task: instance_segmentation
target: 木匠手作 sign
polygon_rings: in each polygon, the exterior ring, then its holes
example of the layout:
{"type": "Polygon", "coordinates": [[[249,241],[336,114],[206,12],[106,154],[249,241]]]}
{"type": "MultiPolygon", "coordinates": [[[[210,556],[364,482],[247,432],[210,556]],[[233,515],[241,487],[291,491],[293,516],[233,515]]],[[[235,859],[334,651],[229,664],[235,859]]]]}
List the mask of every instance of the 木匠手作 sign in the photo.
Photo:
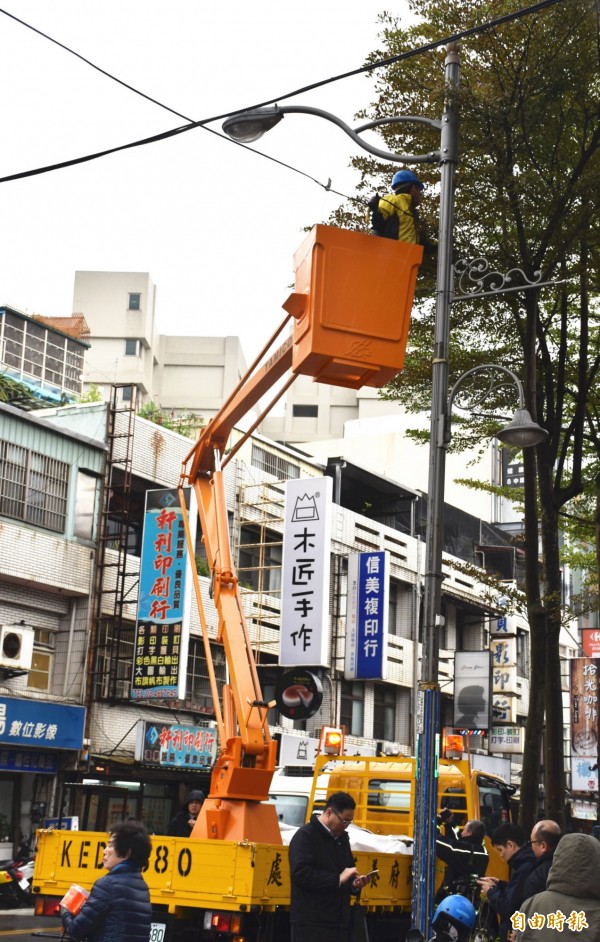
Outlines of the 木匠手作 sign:
{"type": "Polygon", "coordinates": [[[324,666],[328,664],[330,636],[329,581],[331,547],[332,479],[328,477],[292,480],[286,483],[284,522],[281,609],[280,650],[279,662],[283,666],[324,666]]]}

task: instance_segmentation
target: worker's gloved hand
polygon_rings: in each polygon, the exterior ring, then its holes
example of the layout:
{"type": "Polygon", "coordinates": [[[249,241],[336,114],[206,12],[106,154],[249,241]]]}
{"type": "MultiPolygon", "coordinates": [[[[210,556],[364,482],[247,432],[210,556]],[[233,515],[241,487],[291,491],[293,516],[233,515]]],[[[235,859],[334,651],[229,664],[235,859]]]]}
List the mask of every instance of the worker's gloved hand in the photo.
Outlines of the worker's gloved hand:
{"type": "Polygon", "coordinates": [[[445,824],[451,824],[453,818],[453,814],[450,808],[444,808],[437,817],[437,821],[438,825],[445,824]]]}
{"type": "Polygon", "coordinates": [[[381,198],[377,192],[371,196],[367,202],[368,207],[372,212],[378,209],[379,202],[381,198]]]}

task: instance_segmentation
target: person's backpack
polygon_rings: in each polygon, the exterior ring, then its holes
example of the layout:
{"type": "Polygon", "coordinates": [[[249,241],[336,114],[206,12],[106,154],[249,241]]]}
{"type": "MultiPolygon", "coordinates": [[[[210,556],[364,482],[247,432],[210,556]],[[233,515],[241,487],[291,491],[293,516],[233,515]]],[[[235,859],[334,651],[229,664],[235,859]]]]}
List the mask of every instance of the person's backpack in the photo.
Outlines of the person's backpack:
{"type": "Polygon", "coordinates": [[[368,201],[371,218],[371,226],[373,234],[382,237],[397,240],[399,235],[400,220],[396,212],[385,218],[378,208],[381,197],[377,192],[368,201]]]}

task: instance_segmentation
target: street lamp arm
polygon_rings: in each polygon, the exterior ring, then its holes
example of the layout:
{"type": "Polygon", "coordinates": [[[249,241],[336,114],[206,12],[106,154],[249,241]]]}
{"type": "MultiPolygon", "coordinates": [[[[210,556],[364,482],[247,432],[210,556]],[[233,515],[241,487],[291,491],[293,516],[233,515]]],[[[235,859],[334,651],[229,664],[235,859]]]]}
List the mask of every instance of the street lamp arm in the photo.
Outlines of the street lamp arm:
{"type": "Polygon", "coordinates": [[[485,364],[470,369],[460,376],[452,388],[448,398],[448,414],[451,414],[452,407],[456,394],[466,379],[476,373],[493,371],[505,373],[511,378],[519,394],[519,409],[524,408],[524,393],[522,383],[516,374],[508,368],[499,364],[485,364]]]}
{"type": "Polygon", "coordinates": [[[307,114],[322,118],[338,126],[362,149],[381,159],[393,162],[410,163],[438,163],[440,155],[438,151],[420,155],[412,155],[398,154],[381,149],[370,144],[360,137],[359,132],[376,126],[380,123],[388,123],[392,121],[419,121],[433,127],[440,127],[439,123],[427,118],[392,117],[369,123],[356,130],[353,129],[337,116],[327,111],[313,107],[288,105],[280,107],[276,106],[242,112],[231,116],[223,124],[223,131],[235,140],[255,140],[281,120],[284,115],[294,113],[307,114]],[[251,126],[253,136],[249,138],[247,130],[251,126]]]}
{"type": "Polygon", "coordinates": [[[394,116],[377,119],[366,123],[354,129],[356,133],[361,133],[366,130],[381,126],[385,124],[403,122],[419,123],[424,124],[436,130],[441,131],[442,127],[442,122],[436,119],[432,119],[424,116],[410,116],[394,116]]]}

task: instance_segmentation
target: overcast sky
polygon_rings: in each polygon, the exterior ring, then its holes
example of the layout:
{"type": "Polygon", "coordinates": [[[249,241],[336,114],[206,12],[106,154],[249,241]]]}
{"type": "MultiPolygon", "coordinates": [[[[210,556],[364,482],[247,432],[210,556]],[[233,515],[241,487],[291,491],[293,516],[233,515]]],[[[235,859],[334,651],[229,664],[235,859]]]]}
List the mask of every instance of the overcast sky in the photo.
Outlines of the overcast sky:
{"type": "MultiPolygon", "coordinates": [[[[304,177],[199,128],[169,140],[43,175],[0,185],[0,300],[26,312],[59,317],[72,312],[74,270],[149,271],[158,288],[158,326],[164,334],[238,334],[250,357],[283,319],[281,307],[293,278],[292,257],[303,238],[302,227],[324,220],[342,200],[304,177]]],[[[280,0],[56,0],[8,0],[7,10],[153,98],[195,120],[240,109],[360,66],[378,44],[378,13],[388,6],[384,0],[305,0],[300,5],[280,0]]],[[[88,154],[177,127],[184,121],[131,92],[2,13],[3,64],[1,176],[88,154]]],[[[295,115],[288,117],[256,146],[349,195],[358,177],[347,166],[357,147],[340,130],[321,119],[295,115]]],[[[332,111],[352,125],[355,113],[373,99],[373,81],[362,74],[291,100],[332,111]]],[[[406,0],[395,0],[394,13],[408,15],[406,0]]]]}

